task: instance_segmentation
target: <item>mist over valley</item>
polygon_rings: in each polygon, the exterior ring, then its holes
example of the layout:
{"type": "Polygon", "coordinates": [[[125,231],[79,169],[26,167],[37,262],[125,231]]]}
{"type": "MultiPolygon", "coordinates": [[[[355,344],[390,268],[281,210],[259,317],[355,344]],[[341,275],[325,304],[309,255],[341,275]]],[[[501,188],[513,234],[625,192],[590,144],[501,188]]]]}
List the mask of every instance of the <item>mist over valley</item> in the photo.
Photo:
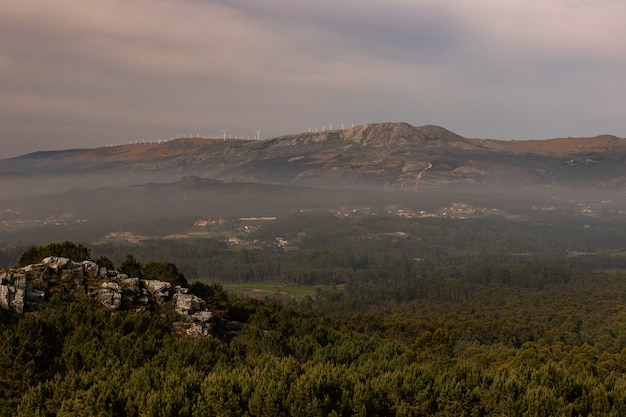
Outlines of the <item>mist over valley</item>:
{"type": "MultiPolygon", "coordinates": [[[[1,246],[8,248],[68,240],[102,245],[110,242],[139,244],[147,240],[200,242],[204,239],[241,242],[236,247],[259,247],[250,230],[267,229],[297,214],[326,215],[349,221],[359,216],[367,235],[367,219],[394,218],[405,224],[393,224],[387,233],[403,233],[424,221],[448,220],[453,224],[467,220],[489,224],[493,219],[520,224],[578,227],[581,241],[563,242],[562,252],[582,250],[585,235],[596,235],[622,224],[626,210],[624,191],[626,140],[607,135],[590,138],[574,138],[533,141],[501,141],[464,138],[438,126],[413,127],[405,123],[380,123],[339,130],[301,133],[262,141],[185,138],[156,143],[144,143],[93,149],[40,152],[0,161],[0,179],[3,191],[0,201],[1,246]],[[253,225],[241,218],[272,218],[253,225]]],[[[277,230],[276,236],[266,236],[266,245],[272,246],[275,238],[283,238],[277,230]]],[[[602,249],[618,253],[624,248],[602,245],[602,249]]],[[[420,257],[419,250],[406,249],[409,256],[420,257]]],[[[536,252],[542,252],[541,236],[537,236],[536,252]]],[[[298,230],[282,230],[282,235],[297,235],[298,230]]]]}
{"type": "Polygon", "coordinates": [[[6,372],[0,374],[0,416],[65,415],[182,416],[233,415],[413,416],[488,415],[620,415],[626,414],[626,195],[624,191],[626,140],[610,136],[524,141],[502,141],[464,138],[441,127],[383,123],[338,130],[301,133],[260,141],[183,138],[165,142],[34,153],[0,161],[0,348],[6,372]]]}

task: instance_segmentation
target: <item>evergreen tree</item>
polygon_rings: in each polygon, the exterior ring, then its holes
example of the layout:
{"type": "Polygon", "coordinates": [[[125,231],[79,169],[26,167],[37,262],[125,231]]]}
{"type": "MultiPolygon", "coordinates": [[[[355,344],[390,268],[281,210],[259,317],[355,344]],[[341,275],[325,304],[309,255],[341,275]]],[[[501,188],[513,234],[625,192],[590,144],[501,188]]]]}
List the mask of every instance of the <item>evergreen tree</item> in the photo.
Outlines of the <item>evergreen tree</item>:
{"type": "Polygon", "coordinates": [[[144,277],[142,272],[143,270],[142,264],[137,261],[133,255],[127,254],[125,260],[120,264],[119,269],[120,272],[134,278],[140,278],[144,277]]]}
{"type": "Polygon", "coordinates": [[[61,243],[51,243],[45,246],[30,246],[19,259],[19,266],[22,267],[27,265],[41,262],[45,258],[50,256],[63,257],[79,262],[90,259],[90,250],[82,244],[76,244],[70,241],[66,241],[61,243]]]}
{"type": "Polygon", "coordinates": [[[164,261],[148,261],[143,267],[143,277],[147,279],[153,279],[170,282],[172,285],[186,287],[188,284],[186,279],[182,273],[178,269],[176,265],[170,262],[164,261]]]}

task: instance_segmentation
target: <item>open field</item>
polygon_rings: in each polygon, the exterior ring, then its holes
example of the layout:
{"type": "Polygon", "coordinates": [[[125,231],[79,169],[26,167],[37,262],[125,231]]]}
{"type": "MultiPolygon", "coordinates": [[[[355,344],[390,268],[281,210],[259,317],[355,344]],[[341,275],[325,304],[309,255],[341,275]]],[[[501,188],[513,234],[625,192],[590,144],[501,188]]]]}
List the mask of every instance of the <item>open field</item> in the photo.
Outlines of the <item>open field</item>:
{"type": "Polygon", "coordinates": [[[285,300],[299,300],[308,296],[315,297],[318,288],[325,288],[322,286],[303,286],[283,285],[279,283],[271,282],[261,282],[259,283],[227,284],[219,284],[227,291],[239,296],[261,299],[269,298],[282,301],[285,300]]]}

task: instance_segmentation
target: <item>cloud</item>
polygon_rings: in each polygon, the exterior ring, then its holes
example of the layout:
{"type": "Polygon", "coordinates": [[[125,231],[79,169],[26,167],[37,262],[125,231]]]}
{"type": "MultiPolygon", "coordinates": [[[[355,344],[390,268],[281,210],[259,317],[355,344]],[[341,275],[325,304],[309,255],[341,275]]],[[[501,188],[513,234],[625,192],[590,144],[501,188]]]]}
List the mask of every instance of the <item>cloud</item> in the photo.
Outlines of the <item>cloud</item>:
{"type": "MultiPolygon", "coordinates": [[[[609,133],[625,135],[619,113],[626,87],[626,4],[616,0],[486,0],[479,2],[464,0],[397,0],[389,2],[367,0],[319,1],[268,0],[263,2],[244,0],[95,0],[86,2],[23,0],[0,3],[0,97],[0,126],[12,124],[11,137],[20,136],[20,125],[55,123],[59,148],[85,139],[73,135],[91,125],[93,145],[117,140],[106,135],[148,134],[166,136],[184,129],[239,129],[244,133],[261,126],[267,135],[295,132],[313,124],[363,123],[388,120],[400,120],[415,124],[438,123],[468,136],[524,138],[609,133]],[[63,135],[61,126],[78,126],[63,135]]],[[[23,138],[32,138],[32,129],[24,129],[23,138]]],[[[0,141],[5,145],[6,135],[0,127],[0,141]]]]}

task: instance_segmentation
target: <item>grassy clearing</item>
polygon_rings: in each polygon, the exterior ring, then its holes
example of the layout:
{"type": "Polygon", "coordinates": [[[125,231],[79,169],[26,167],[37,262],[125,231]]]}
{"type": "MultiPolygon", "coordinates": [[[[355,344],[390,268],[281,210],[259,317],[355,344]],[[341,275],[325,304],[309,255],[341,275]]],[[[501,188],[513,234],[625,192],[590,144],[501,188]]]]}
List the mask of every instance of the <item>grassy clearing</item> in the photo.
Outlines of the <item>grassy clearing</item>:
{"type": "Polygon", "coordinates": [[[267,298],[280,300],[287,299],[296,300],[305,298],[307,295],[312,297],[316,295],[317,288],[324,288],[320,286],[295,286],[283,285],[279,283],[265,282],[263,283],[224,284],[220,284],[226,291],[231,292],[239,296],[255,298],[267,298]]]}

